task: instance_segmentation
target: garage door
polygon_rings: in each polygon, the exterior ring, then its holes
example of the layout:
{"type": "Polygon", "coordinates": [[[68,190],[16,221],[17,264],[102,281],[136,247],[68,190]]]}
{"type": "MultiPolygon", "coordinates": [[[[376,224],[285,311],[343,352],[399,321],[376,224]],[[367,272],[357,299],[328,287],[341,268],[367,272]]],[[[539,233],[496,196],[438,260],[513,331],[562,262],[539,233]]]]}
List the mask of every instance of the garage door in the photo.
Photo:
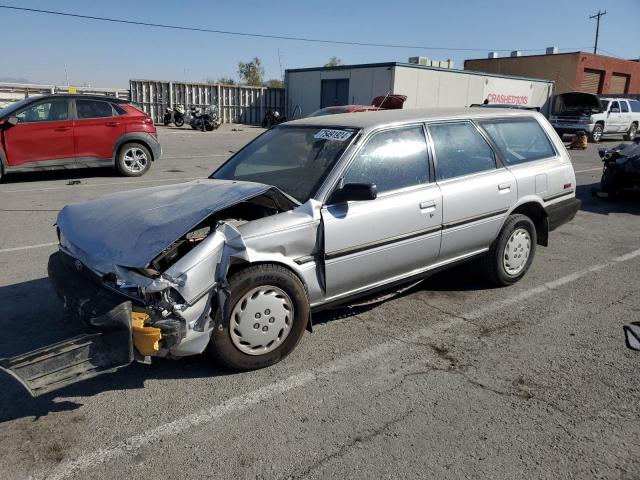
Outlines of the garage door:
{"type": "Polygon", "coordinates": [[[627,89],[629,80],[629,75],[621,74],[617,73],[613,73],[611,79],[608,93],[617,94],[622,94],[627,93],[627,89]]]}
{"type": "Polygon", "coordinates": [[[593,94],[602,93],[601,86],[604,71],[596,70],[585,69],[583,73],[583,77],[582,82],[580,86],[580,91],[593,94]]]}

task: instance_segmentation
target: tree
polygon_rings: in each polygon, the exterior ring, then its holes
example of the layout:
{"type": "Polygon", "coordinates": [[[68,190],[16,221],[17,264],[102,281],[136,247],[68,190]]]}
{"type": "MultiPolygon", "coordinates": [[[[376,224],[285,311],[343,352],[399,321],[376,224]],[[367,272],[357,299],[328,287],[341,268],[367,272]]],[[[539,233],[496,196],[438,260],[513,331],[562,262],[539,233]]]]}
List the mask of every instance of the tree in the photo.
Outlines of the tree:
{"type": "Polygon", "coordinates": [[[342,60],[335,56],[332,56],[329,60],[324,66],[327,67],[333,67],[343,65],[342,60]]]}
{"type": "Polygon", "coordinates": [[[246,85],[253,86],[261,86],[263,82],[264,69],[262,66],[261,61],[258,57],[254,57],[250,62],[245,63],[243,62],[239,62],[238,67],[238,75],[246,85]]]}
{"type": "Polygon", "coordinates": [[[278,79],[271,79],[264,82],[265,87],[276,88],[284,88],[284,83],[282,80],[278,79]]]}
{"type": "Polygon", "coordinates": [[[236,82],[233,78],[229,77],[222,76],[217,79],[216,82],[217,83],[228,85],[234,85],[237,83],[236,82]]]}

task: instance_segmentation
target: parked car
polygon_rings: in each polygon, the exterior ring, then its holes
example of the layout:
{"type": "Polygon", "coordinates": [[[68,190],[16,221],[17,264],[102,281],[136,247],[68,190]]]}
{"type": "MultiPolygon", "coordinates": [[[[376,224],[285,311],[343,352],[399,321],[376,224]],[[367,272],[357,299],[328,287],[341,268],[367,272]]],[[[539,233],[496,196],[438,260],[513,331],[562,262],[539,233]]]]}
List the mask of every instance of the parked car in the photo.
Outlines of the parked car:
{"type": "Polygon", "coordinates": [[[327,107],[317,110],[310,114],[307,118],[314,117],[346,113],[350,113],[370,111],[376,111],[380,109],[378,107],[374,107],[370,105],[342,105],[340,106],[335,106],[327,107]]]}
{"type": "Polygon", "coordinates": [[[326,107],[315,111],[307,117],[312,117],[337,114],[346,113],[350,113],[370,111],[376,111],[384,109],[401,109],[407,97],[403,95],[393,94],[389,94],[382,96],[378,96],[373,99],[371,105],[346,105],[326,107]]]}
{"type": "Polygon", "coordinates": [[[103,96],[57,94],[25,98],[0,110],[0,129],[1,135],[0,158],[1,164],[0,175],[15,172],[113,166],[122,174],[128,176],[141,176],[150,168],[152,162],[161,157],[161,149],[154,124],[150,117],[124,100],[103,96]]]}
{"type": "Polygon", "coordinates": [[[593,94],[578,92],[570,92],[554,96],[552,100],[552,111],[549,120],[561,137],[565,134],[573,134],[579,131],[585,131],[593,142],[598,143],[603,137],[618,136],[623,136],[625,140],[633,140],[637,134],[640,123],[640,101],[632,99],[599,97],[593,94]]]}
{"type": "Polygon", "coordinates": [[[297,346],[314,312],[398,284],[415,281],[441,269],[480,257],[489,280],[502,287],[521,280],[531,265],[538,245],[548,246],[550,231],[573,218],[581,203],[575,198],[575,175],[565,147],[543,115],[531,111],[480,109],[434,110],[411,109],[337,115],[296,120],[272,128],[241,149],[207,179],[123,192],[63,208],[57,218],[60,246],[49,262],[49,278],[70,312],[92,326],[93,336],[54,346],[0,363],[36,394],[153,356],[174,358],[207,351],[228,368],[244,370],[266,367],[283,359],[297,346]],[[78,355],[88,360],[78,365],[78,355]]]}

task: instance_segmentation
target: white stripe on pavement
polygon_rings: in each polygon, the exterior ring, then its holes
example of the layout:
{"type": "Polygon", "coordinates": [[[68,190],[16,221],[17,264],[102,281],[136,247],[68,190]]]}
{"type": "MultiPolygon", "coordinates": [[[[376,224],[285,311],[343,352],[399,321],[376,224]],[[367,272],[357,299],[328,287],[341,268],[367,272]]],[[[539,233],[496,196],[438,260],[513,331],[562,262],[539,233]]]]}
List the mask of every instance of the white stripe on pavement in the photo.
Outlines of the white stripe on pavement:
{"type": "Polygon", "coordinates": [[[58,242],[54,242],[50,243],[47,243],[31,245],[25,246],[0,249],[0,253],[14,252],[17,251],[32,249],[47,247],[58,245],[58,242]]]}
{"type": "Polygon", "coordinates": [[[597,167],[593,168],[587,169],[575,171],[574,173],[577,174],[589,172],[593,171],[597,171],[602,170],[603,167],[597,167]]]}
{"type": "Polygon", "coordinates": [[[640,256],[640,248],[627,254],[615,258],[607,262],[568,275],[525,291],[507,300],[498,301],[470,312],[461,317],[452,316],[429,327],[421,329],[411,335],[382,343],[323,365],[317,368],[305,371],[256,390],[232,398],[221,403],[158,426],[140,434],[132,436],[114,445],[81,455],[75,459],[60,464],[49,472],[43,472],[29,478],[40,478],[52,480],[63,480],[77,473],[89,470],[112,460],[129,455],[135,455],[140,448],[167,437],[178,435],[199,426],[211,423],[229,414],[241,411],[259,403],[315,382],[319,377],[330,375],[381,357],[401,344],[418,341],[422,338],[431,336],[438,330],[446,330],[465,323],[469,319],[476,319],[533,296],[545,292],[574,281],[588,274],[640,256]]]}

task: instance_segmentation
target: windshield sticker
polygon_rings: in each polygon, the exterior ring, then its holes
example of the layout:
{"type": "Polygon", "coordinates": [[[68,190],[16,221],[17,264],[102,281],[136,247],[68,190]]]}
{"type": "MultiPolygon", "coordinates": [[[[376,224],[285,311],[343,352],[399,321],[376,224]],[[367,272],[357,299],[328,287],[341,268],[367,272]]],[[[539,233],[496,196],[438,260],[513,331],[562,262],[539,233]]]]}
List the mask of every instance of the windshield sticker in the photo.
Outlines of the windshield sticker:
{"type": "Polygon", "coordinates": [[[319,139],[338,141],[344,141],[348,139],[352,135],[353,131],[338,130],[328,129],[323,129],[314,135],[314,138],[319,139]]]}

